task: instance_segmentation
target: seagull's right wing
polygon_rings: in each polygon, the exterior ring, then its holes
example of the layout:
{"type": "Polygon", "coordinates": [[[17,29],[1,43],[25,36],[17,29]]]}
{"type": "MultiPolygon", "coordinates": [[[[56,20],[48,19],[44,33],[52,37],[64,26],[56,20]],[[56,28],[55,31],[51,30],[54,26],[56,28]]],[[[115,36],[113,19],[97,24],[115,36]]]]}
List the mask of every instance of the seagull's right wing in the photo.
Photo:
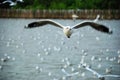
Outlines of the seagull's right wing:
{"type": "Polygon", "coordinates": [[[60,28],[61,28],[65,27],[59,23],[56,22],[52,20],[46,19],[44,19],[42,20],[30,23],[24,27],[27,28],[31,28],[43,26],[49,24],[53,25],[60,28]]]}

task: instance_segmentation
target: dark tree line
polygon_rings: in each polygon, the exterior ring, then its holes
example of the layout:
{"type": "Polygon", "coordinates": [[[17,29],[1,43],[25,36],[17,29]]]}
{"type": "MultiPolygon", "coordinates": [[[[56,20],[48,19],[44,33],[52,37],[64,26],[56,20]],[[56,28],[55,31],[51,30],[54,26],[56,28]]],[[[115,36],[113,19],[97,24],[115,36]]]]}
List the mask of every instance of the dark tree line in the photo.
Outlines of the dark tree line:
{"type": "MultiPolygon", "coordinates": [[[[120,9],[120,0],[24,0],[24,3],[20,4],[18,4],[15,6],[13,6],[13,8],[17,8],[32,9],[120,9]]],[[[14,1],[16,0],[12,0],[14,1]]]]}

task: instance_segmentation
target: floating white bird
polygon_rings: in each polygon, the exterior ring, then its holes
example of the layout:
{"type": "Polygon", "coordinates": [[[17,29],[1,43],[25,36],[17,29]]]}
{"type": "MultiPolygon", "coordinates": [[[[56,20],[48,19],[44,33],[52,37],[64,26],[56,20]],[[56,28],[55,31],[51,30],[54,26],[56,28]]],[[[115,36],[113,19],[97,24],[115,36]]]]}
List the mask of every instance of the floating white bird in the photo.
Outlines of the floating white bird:
{"type": "Polygon", "coordinates": [[[84,21],[73,26],[72,27],[68,26],[64,26],[59,23],[49,19],[42,19],[42,20],[30,23],[24,27],[27,28],[31,28],[43,26],[49,24],[50,24],[63,29],[64,34],[65,34],[69,39],[73,31],[71,30],[76,29],[86,26],[90,25],[88,26],[90,26],[96,30],[106,33],[111,34],[112,32],[112,31],[108,29],[110,28],[108,28],[104,25],[96,23],[93,21],[84,21]]]}

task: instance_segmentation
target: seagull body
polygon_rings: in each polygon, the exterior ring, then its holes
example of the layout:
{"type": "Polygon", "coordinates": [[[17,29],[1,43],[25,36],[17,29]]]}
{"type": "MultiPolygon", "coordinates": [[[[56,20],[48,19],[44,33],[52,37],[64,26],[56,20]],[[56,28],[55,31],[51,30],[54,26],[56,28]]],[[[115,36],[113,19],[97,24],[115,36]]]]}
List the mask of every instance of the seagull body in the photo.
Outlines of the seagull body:
{"type": "Polygon", "coordinates": [[[96,23],[93,21],[84,21],[73,26],[72,27],[68,26],[64,26],[59,23],[49,19],[42,19],[42,20],[30,23],[24,27],[27,28],[31,28],[43,26],[49,24],[50,24],[63,29],[63,32],[69,39],[72,33],[72,30],[75,29],[82,28],[80,27],[88,26],[88,25],[95,29],[96,30],[106,33],[110,34],[113,32],[109,30],[110,29],[105,26],[101,24],[96,23]]]}
{"type": "Polygon", "coordinates": [[[74,15],[73,13],[72,18],[78,18],[78,17],[75,13],[74,15]]]}
{"type": "Polygon", "coordinates": [[[72,31],[70,27],[68,26],[63,28],[63,32],[69,39],[72,33],[72,31]]]}

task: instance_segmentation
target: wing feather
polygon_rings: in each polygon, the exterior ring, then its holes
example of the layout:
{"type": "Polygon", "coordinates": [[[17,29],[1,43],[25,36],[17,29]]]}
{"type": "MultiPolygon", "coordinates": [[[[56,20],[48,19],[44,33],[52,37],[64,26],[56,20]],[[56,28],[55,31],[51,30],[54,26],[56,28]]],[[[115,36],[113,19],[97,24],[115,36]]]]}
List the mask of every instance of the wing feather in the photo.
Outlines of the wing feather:
{"type": "Polygon", "coordinates": [[[87,21],[85,22],[79,23],[74,26],[73,25],[73,29],[76,29],[87,26],[90,26],[96,30],[107,33],[111,34],[113,32],[108,29],[110,28],[108,28],[104,25],[93,22],[87,21]]]}
{"type": "Polygon", "coordinates": [[[56,22],[52,20],[47,19],[43,19],[45,20],[42,20],[30,23],[24,27],[27,28],[31,28],[43,26],[49,24],[53,25],[60,28],[61,28],[65,27],[59,23],[56,22]]]}

